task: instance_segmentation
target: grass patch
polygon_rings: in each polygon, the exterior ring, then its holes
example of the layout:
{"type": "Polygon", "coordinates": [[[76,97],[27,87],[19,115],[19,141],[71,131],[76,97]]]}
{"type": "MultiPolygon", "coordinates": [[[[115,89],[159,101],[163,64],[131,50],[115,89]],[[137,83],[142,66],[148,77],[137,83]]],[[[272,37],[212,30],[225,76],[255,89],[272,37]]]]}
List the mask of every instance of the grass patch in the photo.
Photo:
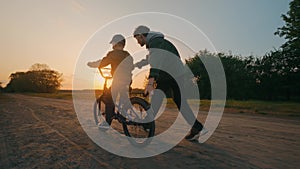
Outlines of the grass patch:
{"type": "MultiPolygon", "coordinates": [[[[244,113],[267,115],[281,115],[293,117],[300,117],[300,106],[299,102],[276,101],[268,101],[250,100],[246,101],[232,100],[227,100],[224,110],[224,113],[235,113],[246,114],[244,113]]],[[[72,90],[62,90],[56,93],[22,93],[28,95],[39,97],[43,97],[50,98],[70,100],[72,99],[72,90]]],[[[217,107],[222,106],[222,104],[218,104],[219,101],[204,100],[200,100],[200,107],[200,111],[208,111],[212,103],[214,103],[214,106],[217,107]]],[[[172,99],[168,98],[167,101],[167,106],[170,108],[177,108],[175,104],[172,99]]],[[[199,100],[187,100],[191,104],[198,104],[199,100]]],[[[3,98],[0,93],[0,99],[3,98]]]]}
{"type": "Polygon", "coordinates": [[[55,93],[23,93],[21,94],[28,95],[38,97],[52,98],[57,99],[71,100],[72,98],[72,92],[71,90],[69,91],[59,91],[55,93]]]}
{"type": "MultiPolygon", "coordinates": [[[[229,113],[250,114],[271,115],[279,115],[295,117],[300,117],[300,105],[298,102],[278,101],[267,101],[251,100],[247,101],[233,100],[227,100],[225,104],[224,111],[224,113],[229,113]]],[[[210,100],[200,100],[200,111],[204,111],[208,112],[209,109],[213,102],[214,109],[215,108],[222,107],[222,102],[217,100],[212,101],[210,100]]],[[[176,108],[176,106],[172,99],[168,98],[167,101],[167,106],[170,108],[176,108]]],[[[199,104],[199,100],[188,100],[189,104],[193,105],[194,104],[199,104]]]]}
{"type": "Polygon", "coordinates": [[[255,100],[243,101],[231,100],[227,100],[226,103],[225,110],[228,109],[228,110],[233,109],[239,110],[241,112],[245,112],[257,114],[268,115],[266,114],[281,115],[296,116],[300,116],[300,104],[296,102],[292,102],[274,101],[261,101],[255,100]]]}
{"type": "MultiPolygon", "coordinates": [[[[300,117],[300,106],[299,102],[279,101],[268,101],[250,100],[246,101],[234,100],[227,100],[225,105],[224,112],[225,113],[229,113],[250,114],[271,115],[279,115],[295,117],[300,117]]],[[[213,103],[215,109],[216,108],[221,107],[223,102],[215,100],[214,101],[208,100],[201,100],[200,103],[200,111],[208,111],[212,103],[213,103]]],[[[188,102],[190,103],[197,103],[196,99],[191,101],[188,102]]]]}

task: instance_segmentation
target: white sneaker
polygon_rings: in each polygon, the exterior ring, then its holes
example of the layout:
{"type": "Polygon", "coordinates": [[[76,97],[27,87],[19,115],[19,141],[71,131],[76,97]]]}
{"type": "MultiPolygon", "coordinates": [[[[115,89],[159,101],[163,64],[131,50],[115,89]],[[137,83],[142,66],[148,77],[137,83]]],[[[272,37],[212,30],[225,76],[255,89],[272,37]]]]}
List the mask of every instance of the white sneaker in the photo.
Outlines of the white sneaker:
{"type": "Polygon", "coordinates": [[[108,123],[106,121],[102,121],[102,123],[98,123],[98,128],[101,129],[109,129],[110,127],[108,123]]]}
{"type": "Polygon", "coordinates": [[[186,139],[190,141],[194,141],[199,139],[198,138],[200,137],[200,131],[194,128],[192,128],[187,136],[185,136],[185,140],[186,139]]]}
{"type": "Polygon", "coordinates": [[[186,139],[190,141],[194,141],[199,140],[200,137],[208,133],[208,130],[207,129],[203,127],[201,131],[200,131],[196,129],[192,128],[190,132],[185,138],[186,139]]]}
{"type": "Polygon", "coordinates": [[[200,137],[208,133],[209,131],[205,128],[203,127],[201,131],[200,130],[200,134],[199,137],[200,137]]]}

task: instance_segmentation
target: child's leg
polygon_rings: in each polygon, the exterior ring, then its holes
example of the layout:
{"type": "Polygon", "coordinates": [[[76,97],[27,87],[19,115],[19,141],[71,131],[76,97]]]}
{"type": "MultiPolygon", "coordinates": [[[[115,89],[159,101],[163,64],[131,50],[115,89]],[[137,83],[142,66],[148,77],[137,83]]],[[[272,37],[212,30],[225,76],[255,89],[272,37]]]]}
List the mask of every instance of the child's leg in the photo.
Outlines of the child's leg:
{"type": "Polygon", "coordinates": [[[106,93],[105,96],[105,102],[104,100],[105,106],[105,115],[106,121],[110,126],[114,115],[115,109],[115,105],[113,101],[112,96],[110,90],[112,89],[107,89],[110,91],[106,93]]]}
{"type": "Polygon", "coordinates": [[[109,103],[105,105],[106,122],[110,125],[111,125],[113,118],[115,109],[115,105],[112,103],[113,104],[109,103]]]}

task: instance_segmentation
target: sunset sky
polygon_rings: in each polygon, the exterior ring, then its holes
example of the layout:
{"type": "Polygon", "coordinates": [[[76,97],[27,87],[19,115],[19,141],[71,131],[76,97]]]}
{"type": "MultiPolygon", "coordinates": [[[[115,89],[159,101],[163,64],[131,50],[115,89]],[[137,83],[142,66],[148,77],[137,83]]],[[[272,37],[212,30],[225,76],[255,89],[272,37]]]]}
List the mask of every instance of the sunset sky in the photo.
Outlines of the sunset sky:
{"type": "MultiPolygon", "coordinates": [[[[234,55],[250,56],[248,55],[261,56],[284,43],[284,39],[275,36],[274,33],[278,27],[285,25],[280,16],[288,11],[290,0],[203,0],[181,1],[168,0],[164,1],[154,0],[150,1],[136,0],[129,1],[77,0],[0,0],[0,54],[1,58],[0,67],[0,81],[4,86],[9,80],[9,75],[17,71],[27,71],[30,66],[36,63],[43,63],[48,65],[53,69],[63,73],[63,89],[72,89],[72,81],[76,64],[84,54],[89,54],[84,61],[100,59],[110,48],[109,41],[114,33],[121,33],[128,37],[128,43],[125,49],[132,53],[136,53],[145,54],[134,40],[135,39],[129,37],[140,22],[129,23],[127,26],[118,27],[101,37],[101,46],[93,52],[84,53],[85,46],[89,40],[93,39],[93,35],[101,36],[98,34],[94,34],[112,22],[116,22],[121,17],[133,15],[139,13],[150,12],[148,17],[138,18],[144,22],[139,24],[147,24],[156,31],[160,31],[165,34],[170,36],[170,41],[173,38],[181,41],[184,36],[188,37],[193,35],[186,35],[191,32],[184,32],[186,24],[170,28],[161,25],[168,24],[168,20],[162,17],[163,23],[151,20],[152,12],[162,13],[165,17],[169,13],[171,18],[178,17],[185,20],[198,28],[209,40],[218,52],[225,52],[232,51],[234,55]]],[[[192,50],[197,52],[208,47],[197,41],[196,36],[190,40],[192,50]]],[[[82,78],[83,84],[78,88],[90,88],[89,84],[85,84],[86,79],[82,78]]],[[[86,67],[84,71],[88,73],[95,74],[96,71],[86,67]]],[[[183,53],[183,55],[192,55],[192,53],[183,53]]],[[[134,61],[138,61],[141,57],[136,57],[134,61]]],[[[89,79],[88,83],[94,80],[89,79]]],[[[171,20],[169,25],[172,25],[171,20]]]]}

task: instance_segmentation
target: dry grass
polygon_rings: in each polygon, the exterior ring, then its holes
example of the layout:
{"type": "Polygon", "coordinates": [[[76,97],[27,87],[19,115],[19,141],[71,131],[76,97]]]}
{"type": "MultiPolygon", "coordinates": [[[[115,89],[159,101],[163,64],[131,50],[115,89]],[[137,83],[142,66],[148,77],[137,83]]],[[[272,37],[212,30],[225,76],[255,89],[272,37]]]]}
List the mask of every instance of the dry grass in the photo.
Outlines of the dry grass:
{"type": "MultiPolygon", "coordinates": [[[[235,113],[246,113],[267,115],[268,114],[273,115],[296,116],[300,116],[300,105],[298,102],[278,101],[267,101],[251,100],[247,101],[231,100],[227,100],[226,103],[224,112],[235,113]]],[[[68,91],[60,91],[56,93],[24,93],[25,95],[29,95],[38,97],[42,97],[60,99],[71,100],[72,98],[72,91],[70,90],[68,91]]],[[[208,111],[211,104],[211,100],[201,100],[200,103],[200,110],[203,111],[208,111]]],[[[176,106],[172,100],[173,99],[167,99],[167,104],[169,108],[176,108],[176,106]]],[[[189,100],[189,103],[197,103],[200,101],[196,100],[189,100]]],[[[217,105],[219,101],[214,101],[215,105],[217,105]]],[[[1,93],[0,95],[0,100],[1,98],[1,93]]]]}

